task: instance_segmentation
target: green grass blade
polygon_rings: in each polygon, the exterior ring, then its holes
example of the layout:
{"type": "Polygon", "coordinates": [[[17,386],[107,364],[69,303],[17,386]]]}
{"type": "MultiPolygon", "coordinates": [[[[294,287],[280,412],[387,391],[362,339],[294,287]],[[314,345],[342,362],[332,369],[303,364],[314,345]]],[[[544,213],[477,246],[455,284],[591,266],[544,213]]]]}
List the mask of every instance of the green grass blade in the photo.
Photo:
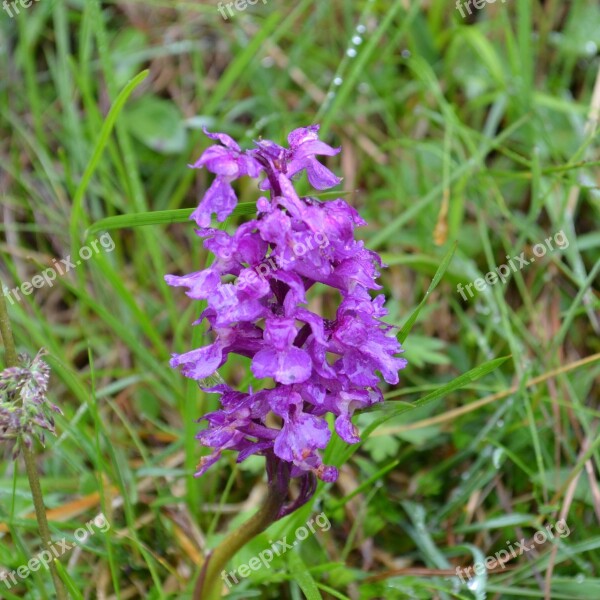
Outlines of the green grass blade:
{"type": "Polygon", "coordinates": [[[400,343],[403,343],[413,327],[422,309],[430,295],[440,282],[450,263],[453,257],[457,247],[457,242],[455,242],[450,249],[440,264],[426,293],[422,300],[403,326],[397,336],[400,343]]]}
{"type": "Polygon", "coordinates": [[[287,555],[289,567],[295,580],[298,584],[305,596],[307,600],[322,600],[322,597],[314,579],[300,555],[292,551],[287,555]]]}
{"type": "MultiPolygon", "coordinates": [[[[436,390],[418,400],[409,408],[405,403],[400,407],[383,416],[371,424],[365,431],[363,438],[366,439],[371,432],[388,420],[406,412],[425,405],[435,400],[442,398],[455,391],[460,389],[494,371],[507,361],[511,356],[507,356],[491,360],[474,368],[454,379],[450,382],[441,386],[436,390]]],[[[387,402],[382,406],[389,407],[389,403],[387,402]]]]}
{"type": "Polygon", "coordinates": [[[140,73],[127,84],[116,99],[109,112],[98,136],[92,156],[86,168],[76,191],[73,201],[70,230],[71,236],[71,249],[74,255],[78,251],[80,243],[78,233],[81,228],[81,223],[83,215],[83,203],[86,191],[90,183],[92,177],[100,161],[103,152],[108,142],[116,121],[126,102],[131,94],[141,82],[145,80],[150,71],[146,70],[140,73]]]}
{"type": "MultiPolygon", "coordinates": [[[[154,225],[159,225],[188,222],[192,213],[196,209],[175,209],[173,210],[155,211],[108,217],[97,222],[90,227],[86,232],[86,239],[102,231],[154,225]]],[[[249,215],[256,212],[256,205],[254,202],[238,203],[231,216],[249,215]]]]}
{"type": "Polygon", "coordinates": [[[83,595],[79,591],[75,583],[69,574],[59,560],[55,560],[54,562],[60,577],[67,588],[68,592],[74,600],[84,600],[83,595]]]}

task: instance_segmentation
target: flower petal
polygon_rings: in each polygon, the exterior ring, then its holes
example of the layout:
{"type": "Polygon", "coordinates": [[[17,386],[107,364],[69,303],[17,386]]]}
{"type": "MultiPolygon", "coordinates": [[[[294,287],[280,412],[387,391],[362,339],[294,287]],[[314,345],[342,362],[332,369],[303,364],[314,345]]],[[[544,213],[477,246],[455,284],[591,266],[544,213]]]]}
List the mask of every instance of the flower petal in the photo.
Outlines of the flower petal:
{"type": "Polygon", "coordinates": [[[218,141],[226,147],[230,149],[235,151],[240,152],[241,150],[238,144],[228,134],[222,133],[211,133],[204,126],[203,131],[206,136],[215,141],[218,141]]]}
{"type": "Polygon", "coordinates": [[[166,275],[165,280],[168,285],[175,287],[188,287],[186,294],[190,297],[196,299],[205,299],[210,297],[220,283],[222,278],[210,268],[183,276],[166,275]]]}
{"type": "Polygon", "coordinates": [[[270,349],[265,349],[258,352],[254,357],[251,366],[252,371],[256,377],[260,378],[271,377],[280,383],[285,385],[304,382],[310,377],[312,369],[312,363],[310,357],[307,352],[301,349],[293,347],[285,351],[280,352],[270,349]]]}
{"type": "Polygon", "coordinates": [[[309,182],[315,188],[319,190],[324,190],[338,185],[342,180],[336,176],[327,168],[321,164],[315,159],[310,159],[306,168],[309,182]]]}
{"type": "Polygon", "coordinates": [[[181,372],[185,376],[193,379],[200,380],[212,375],[218,368],[221,364],[223,359],[222,345],[216,342],[211,345],[193,350],[183,354],[173,354],[170,363],[171,367],[175,367],[182,366],[181,372]]]}
{"type": "Polygon", "coordinates": [[[232,187],[227,179],[222,176],[217,176],[205,194],[203,199],[197,208],[189,218],[195,221],[201,227],[209,227],[211,222],[211,214],[216,213],[219,222],[223,222],[233,211],[237,203],[237,197],[232,187]]]}

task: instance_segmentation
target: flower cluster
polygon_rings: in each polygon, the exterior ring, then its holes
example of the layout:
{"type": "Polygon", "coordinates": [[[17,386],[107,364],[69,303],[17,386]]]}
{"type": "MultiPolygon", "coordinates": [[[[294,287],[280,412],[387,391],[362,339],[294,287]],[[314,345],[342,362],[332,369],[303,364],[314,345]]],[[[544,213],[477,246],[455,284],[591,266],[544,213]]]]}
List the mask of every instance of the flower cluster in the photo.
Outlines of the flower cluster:
{"type": "Polygon", "coordinates": [[[188,297],[208,302],[197,323],[207,320],[214,335],[213,343],[172,358],[171,365],[190,378],[203,382],[227,360],[229,353],[250,357],[252,374],[261,381],[260,390],[237,391],[224,384],[204,388],[220,395],[221,409],[202,417],[209,425],[196,436],[201,443],[214,451],[202,460],[197,475],[201,475],[228,449],[238,451],[238,462],[254,454],[266,455],[269,465],[285,464],[291,477],[313,475],[331,483],[339,476],[336,467],[324,465],[319,451],[326,447],[332,435],[325,416],[333,413],[337,435],[350,444],[359,442],[358,432],[352,421],[353,412],[382,400],[378,371],[389,384],[398,383],[398,372],[407,362],[395,356],[401,351],[399,342],[380,318],[386,315],[383,295],[372,298],[369,291],[382,288],[376,282],[382,263],[379,256],[354,239],[354,228],[366,224],[353,208],[341,199],[323,202],[311,197],[298,197],[292,182],[304,170],[311,185],[320,191],[337,185],[341,181],[317,160],[317,156],[333,156],[340,151],[318,140],[318,125],[294,130],[288,137],[289,149],[264,139],[256,142],[256,148],[244,151],[226,134],[204,132],[219,144],[209,147],[192,167],[205,168],[217,176],[192,216],[205,248],[216,255],[210,267],[186,276],[165,276],[169,285],[186,287],[188,297]],[[237,198],[231,182],[243,176],[260,178],[259,189],[269,194],[258,197],[256,218],[239,226],[233,235],[210,226],[213,213],[223,222],[236,206],[237,198]],[[324,319],[307,308],[307,291],[318,282],[339,291],[341,298],[335,320],[324,319]],[[308,236],[325,235],[329,242],[326,246],[299,246],[308,236]],[[281,266],[259,277],[255,268],[266,260],[281,266]],[[244,283],[235,286],[227,281],[233,276],[244,283]]]}
{"type": "Polygon", "coordinates": [[[61,414],[61,410],[54,405],[47,402],[46,393],[49,379],[50,367],[40,358],[46,353],[42,348],[33,360],[25,355],[20,355],[19,359],[22,366],[5,368],[0,374],[0,441],[7,441],[13,443],[13,459],[18,455],[18,439],[21,438],[30,449],[34,438],[37,434],[43,445],[44,437],[43,431],[36,434],[36,427],[55,433],[54,420],[47,412],[48,408],[61,414]]]}

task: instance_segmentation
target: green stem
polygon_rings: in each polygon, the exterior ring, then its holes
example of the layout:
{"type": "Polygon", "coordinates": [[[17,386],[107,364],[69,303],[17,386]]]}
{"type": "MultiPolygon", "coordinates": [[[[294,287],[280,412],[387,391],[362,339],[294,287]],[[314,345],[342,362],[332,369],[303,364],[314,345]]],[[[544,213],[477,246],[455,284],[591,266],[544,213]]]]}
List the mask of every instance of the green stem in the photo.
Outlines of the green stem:
{"type": "Polygon", "coordinates": [[[2,294],[3,288],[2,282],[0,280],[0,331],[5,348],[5,362],[7,367],[18,366],[18,356],[16,350],[10,321],[7,309],[4,295],[2,294]]]}
{"type": "MultiPolygon", "coordinates": [[[[20,443],[25,462],[28,479],[31,490],[39,531],[44,547],[48,548],[52,543],[46,512],[34,454],[21,439],[20,443]]],[[[7,367],[14,367],[19,365],[14,339],[4,296],[0,293],[0,331],[5,349],[5,361],[7,367]]],[[[68,596],[53,560],[49,565],[58,600],[68,600],[68,596]]],[[[0,281],[0,292],[3,287],[0,281]]]]}
{"type": "MultiPolygon", "coordinates": [[[[47,519],[45,507],[34,454],[24,443],[21,444],[23,455],[25,460],[26,470],[32,494],[39,531],[45,548],[49,548],[52,543],[51,535],[47,519]]],[[[58,600],[68,600],[68,596],[63,583],[59,575],[54,561],[50,561],[49,566],[58,600]]]]}
{"type": "Polygon", "coordinates": [[[199,576],[193,596],[194,600],[217,600],[221,598],[221,591],[223,583],[221,575],[228,562],[243,546],[260,533],[276,520],[285,500],[285,494],[282,494],[280,486],[274,481],[269,487],[266,499],[261,508],[247,521],[240,527],[228,535],[217,547],[207,559],[207,563],[199,576]]]}

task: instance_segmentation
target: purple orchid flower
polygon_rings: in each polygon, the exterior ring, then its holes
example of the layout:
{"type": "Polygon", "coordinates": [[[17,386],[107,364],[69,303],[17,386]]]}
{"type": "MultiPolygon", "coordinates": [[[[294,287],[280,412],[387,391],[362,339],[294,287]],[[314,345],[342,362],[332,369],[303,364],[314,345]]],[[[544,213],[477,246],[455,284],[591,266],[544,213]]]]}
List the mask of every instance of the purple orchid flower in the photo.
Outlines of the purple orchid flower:
{"type": "Polygon", "coordinates": [[[238,451],[238,462],[254,454],[265,455],[270,477],[278,473],[290,477],[302,477],[303,498],[296,500],[294,507],[308,499],[315,489],[314,477],[330,483],[338,478],[337,468],[323,464],[320,452],[327,447],[332,435],[325,415],[334,414],[336,433],[350,445],[361,441],[352,419],[354,412],[384,400],[378,387],[381,377],[390,384],[398,383],[398,371],[406,367],[406,360],[396,356],[403,350],[388,326],[380,320],[386,315],[383,295],[372,298],[369,291],[381,288],[376,282],[382,263],[380,257],[354,238],[354,229],[366,223],[343,199],[326,202],[296,195],[292,181],[305,171],[310,185],[319,190],[331,188],[342,181],[318,161],[316,156],[334,156],[340,151],[318,140],[318,125],[293,130],[288,137],[289,149],[264,139],[256,142],[256,148],[244,152],[227,134],[205,133],[220,144],[209,147],[192,168],[206,168],[217,176],[192,216],[205,247],[216,256],[212,266],[186,276],[165,276],[169,285],[187,287],[190,298],[206,300],[207,306],[197,323],[206,319],[215,338],[211,344],[171,358],[172,367],[181,366],[183,374],[200,382],[217,371],[231,353],[251,358],[251,369],[262,390],[238,392],[223,384],[205,390],[220,394],[221,409],[202,417],[209,425],[196,436],[201,443],[214,450],[201,461],[196,475],[202,475],[227,449],[238,451]],[[271,198],[258,197],[256,218],[240,226],[233,235],[210,227],[212,214],[221,222],[231,214],[238,200],[230,183],[241,176],[263,177],[258,189],[268,191],[271,198]],[[307,309],[306,293],[317,281],[338,290],[342,298],[334,320],[325,319],[307,309]]]}

